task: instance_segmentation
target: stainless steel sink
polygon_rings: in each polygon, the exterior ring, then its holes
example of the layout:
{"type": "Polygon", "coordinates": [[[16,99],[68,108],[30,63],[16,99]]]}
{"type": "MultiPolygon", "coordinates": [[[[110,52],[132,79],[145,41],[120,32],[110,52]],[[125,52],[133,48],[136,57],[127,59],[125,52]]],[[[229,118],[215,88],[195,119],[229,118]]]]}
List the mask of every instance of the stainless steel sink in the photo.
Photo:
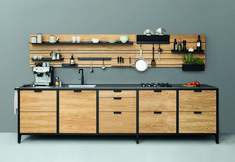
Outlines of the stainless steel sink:
{"type": "Polygon", "coordinates": [[[68,85],[69,88],[95,88],[97,86],[95,85],[68,85]]]}

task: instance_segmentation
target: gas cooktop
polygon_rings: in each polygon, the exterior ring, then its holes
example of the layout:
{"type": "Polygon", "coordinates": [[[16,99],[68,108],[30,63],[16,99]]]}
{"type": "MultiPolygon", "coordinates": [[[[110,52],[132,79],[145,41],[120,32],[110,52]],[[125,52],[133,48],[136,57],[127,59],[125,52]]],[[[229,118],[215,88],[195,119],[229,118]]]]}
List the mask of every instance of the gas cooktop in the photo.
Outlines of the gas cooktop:
{"type": "Polygon", "coordinates": [[[158,87],[172,87],[172,84],[166,83],[141,83],[140,86],[144,88],[148,88],[153,87],[151,88],[158,87]]]}

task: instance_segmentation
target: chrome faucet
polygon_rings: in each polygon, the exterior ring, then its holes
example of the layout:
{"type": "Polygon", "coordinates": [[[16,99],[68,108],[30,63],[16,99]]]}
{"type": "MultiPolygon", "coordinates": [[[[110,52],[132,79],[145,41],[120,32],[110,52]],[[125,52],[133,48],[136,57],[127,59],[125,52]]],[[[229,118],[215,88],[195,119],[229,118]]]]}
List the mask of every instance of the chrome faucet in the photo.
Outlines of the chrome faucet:
{"type": "Polygon", "coordinates": [[[81,77],[81,85],[84,85],[84,76],[83,69],[79,69],[78,73],[80,74],[80,70],[82,72],[81,77]]]}

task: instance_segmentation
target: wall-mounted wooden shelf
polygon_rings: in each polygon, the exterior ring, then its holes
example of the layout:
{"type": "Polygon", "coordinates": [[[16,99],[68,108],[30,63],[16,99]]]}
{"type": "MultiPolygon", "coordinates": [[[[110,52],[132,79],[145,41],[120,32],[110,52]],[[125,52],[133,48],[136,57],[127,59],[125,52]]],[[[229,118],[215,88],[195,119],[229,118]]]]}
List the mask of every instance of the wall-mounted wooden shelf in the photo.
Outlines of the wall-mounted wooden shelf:
{"type": "Polygon", "coordinates": [[[171,50],[172,53],[180,54],[187,53],[191,53],[204,54],[205,51],[203,50],[199,51],[195,50],[192,52],[187,51],[189,50],[183,51],[181,51],[171,50]]]}
{"type": "MultiPolygon", "coordinates": [[[[104,61],[106,67],[134,67],[135,62],[140,56],[140,46],[142,46],[143,54],[143,58],[148,62],[149,66],[153,68],[164,67],[175,67],[182,68],[183,61],[182,60],[182,52],[177,52],[171,51],[173,47],[174,43],[174,39],[179,40],[179,39],[187,41],[186,48],[188,49],[192,48],[197,50],[197,45],[198,35],[170,35],[169,44],[161,44],[160,46],[163,50],[160,56],[161,60],[158,60],[158,52],[159,44],[137,44],[137,34],[99,34],[95,35],[89,34],[63,34],[61,35],[55,35],[60,38],[58,43],[49,43],[49,35],[43,35],[43,43],[39,44],[29,44],[30,52],[30,63],[29,61],[30,67],[34,67],[36,61],[32,60],[33,57],[40,55],[44,58],[51,58],[50,53],[51,51],[55,51],[59,49],[61,55],[63,55],[64,59],[63,61],[59,60],[51,61],[49,66],[56,67],[68,67],[66,66],[62,66],[62,62],[64,64],[70,65],[70,59],[72,54],[75,59],[75,63],[77,66],[72,67],[91,67],[91,63],[93,67],[102,67],[104,61]],[[108,40],[120,40],[120,36],[128,36],[130,42],[124,43],[119,42],[115,43],[108,43],[107,39],[108,40]],[[152,67],[151,62],[153,54],[152,53],[152,49],[153,45],[155,49],[155,54],[156,66],[152,67]],[[70,39],[74,36],[77,37],[78,35],[81,39],[81,43],[72,43],[70,39]],[[102,40],[106,40],[99,43],[92,43],[92,38],[102,40]],[[123,63],[118,63],[118,57],[125,58],[123,63]],[[129,63],[129,58],[131,58],[131,63],[129,63]]],[[[206,39],[205,35],[201,35],[202,48],[203,52],[194,52],[193,57],[196,58],[197,57],[201,59],[206,63],[206,39]]],[[[29,35],[31,36],[35,36],[37,35],[29,35]]],[[[41,61],[47,61],[46,59],[41,61]]]]}
{"type": "Polygon", "coordinates": [[[65,59],[63,58],[62,58],[58,60],[57,59],[53,60],[52,58],[48,58],[36,59],[36,60],[32,58],[32,61],[63,61],[65,59]]]}
{"type": "Polygon", "coordinates": [[[69,64],[61,64],[62,67],[77,67],[79,65],[77,64],[71,65],[69,64]]]}
{"type": "Polygon", "coordinates": [[[133,41],[129,41],[125,43],[123,43],[120,41],[114,43],[110,43],[107,41],[101,41],[98,43],[94,43],[91,41],[82,41],[78,43],[74,43],[71,41],[60,41],[55,43],[51,43],[47,41],[46,41],[42,43],[30,43],[34,45],[45,44],[53,44],[51,45],[56,44],[133,44],[134,42],[133,41]]]}

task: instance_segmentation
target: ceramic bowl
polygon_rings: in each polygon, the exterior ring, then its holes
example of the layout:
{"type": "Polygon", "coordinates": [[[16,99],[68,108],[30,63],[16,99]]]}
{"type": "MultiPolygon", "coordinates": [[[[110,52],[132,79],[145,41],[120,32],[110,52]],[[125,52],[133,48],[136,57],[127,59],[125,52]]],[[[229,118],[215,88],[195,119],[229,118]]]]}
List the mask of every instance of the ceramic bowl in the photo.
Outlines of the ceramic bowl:
{"type": "Polygon", "coordinates": [[[120,36],[120,41],[123,43],[127,43],[128,39],[129,39],[128,36],[120,36]]]}
{"type": "Polygon", "coordinates": [[[100,40],[98,39],[92,38],[92,42],[95,43],[99,43],[100,40]]]}
{"type": "Polygon", "coordinates": [[[108,40],[109,43],[115,43],[119,40],[108,40]]]}

